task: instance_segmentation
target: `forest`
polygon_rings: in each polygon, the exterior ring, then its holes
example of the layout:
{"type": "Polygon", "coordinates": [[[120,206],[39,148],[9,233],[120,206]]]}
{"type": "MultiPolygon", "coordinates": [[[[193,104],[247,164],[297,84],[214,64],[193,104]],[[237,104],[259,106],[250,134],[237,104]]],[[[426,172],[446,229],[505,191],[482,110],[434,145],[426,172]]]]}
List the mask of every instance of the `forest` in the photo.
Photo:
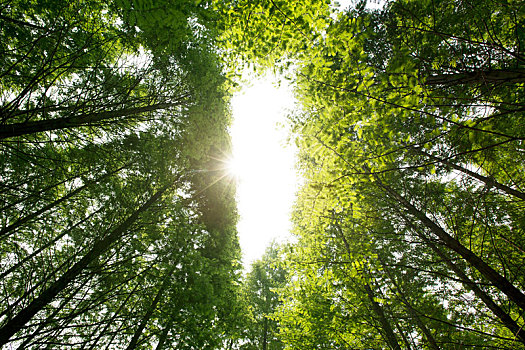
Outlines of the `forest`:
{"type": "Polygon", "coordinates": [[[0,0],[0,349],[227,349],[231,350],[386,349],[525,349],[525,4],[519,0],[357,0],[341,11],[329,0],[0,0]],[[298,146],[297,169],[303,179],[292,213],[292,241],[269,246],[263,257],[243,271],[237,232],[236,183],[224,166],[231,152],[231,99],[246,68],[260,72],[273,71],[291,82],[299,105],[287,116],[291,141],[298,146]]]}

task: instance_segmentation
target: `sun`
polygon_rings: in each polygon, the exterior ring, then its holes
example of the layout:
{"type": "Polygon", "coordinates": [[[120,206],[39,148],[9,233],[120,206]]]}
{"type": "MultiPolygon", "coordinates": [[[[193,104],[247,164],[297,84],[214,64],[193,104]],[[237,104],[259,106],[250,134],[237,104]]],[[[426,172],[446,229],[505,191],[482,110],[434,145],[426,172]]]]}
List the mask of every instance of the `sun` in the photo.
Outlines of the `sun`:
{"type": "Polygon", "coordinates": [[[232,156],[232,157],[227,158],[224,162],[225,170],[228,175],[236,179],[238,179],[242,176],[243,172],[243,165],[241,161],[237,158],[232,156]]]}

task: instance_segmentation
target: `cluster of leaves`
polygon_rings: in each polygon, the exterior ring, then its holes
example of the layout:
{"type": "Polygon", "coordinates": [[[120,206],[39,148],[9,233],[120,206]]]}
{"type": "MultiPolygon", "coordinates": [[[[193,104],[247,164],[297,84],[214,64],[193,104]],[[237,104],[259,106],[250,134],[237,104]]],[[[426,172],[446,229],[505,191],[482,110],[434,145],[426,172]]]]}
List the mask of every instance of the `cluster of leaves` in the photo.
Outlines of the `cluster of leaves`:
{"type": "Polygon", "coordinates": [[[219,31],[218,43],[222,49],[222,55],[230,70],[230,74],[238,74],[250,63],[254,69],[260,68],[278,70],[282,71],[295,61],[307,47],[319,41],[333,11],[328,0],[313,0],[294,2],[283,0],[233,0],[221,1],[215,0],[213,4],[214,9],[222,15],[217,27],[219,31]]]}

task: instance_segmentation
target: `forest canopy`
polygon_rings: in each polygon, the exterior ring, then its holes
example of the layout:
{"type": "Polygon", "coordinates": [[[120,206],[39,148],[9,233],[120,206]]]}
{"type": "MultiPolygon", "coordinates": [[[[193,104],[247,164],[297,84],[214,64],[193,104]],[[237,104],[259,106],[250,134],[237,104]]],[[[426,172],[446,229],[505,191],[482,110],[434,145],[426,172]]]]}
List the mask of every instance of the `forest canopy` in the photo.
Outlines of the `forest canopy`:
{"type": "Polygon", "coordinates": [[[525,349],[525,148],[525,5],[513,0],[426,0],[356,1],[342,12],[325,0],[173,0],[60,1],[1,0],[0,5],[0,287],[0,349],[450,349],[525,349]],[[257,70],[286,71],[299,103],[288,119],[298,151],[298,168],[304,180],[292,212],[294,243],[273,246],[243,276],[236,227],[235,183],[223,164],[230,153],[231,94],[236,90],[240,72],[246,65],[257,70]]]}

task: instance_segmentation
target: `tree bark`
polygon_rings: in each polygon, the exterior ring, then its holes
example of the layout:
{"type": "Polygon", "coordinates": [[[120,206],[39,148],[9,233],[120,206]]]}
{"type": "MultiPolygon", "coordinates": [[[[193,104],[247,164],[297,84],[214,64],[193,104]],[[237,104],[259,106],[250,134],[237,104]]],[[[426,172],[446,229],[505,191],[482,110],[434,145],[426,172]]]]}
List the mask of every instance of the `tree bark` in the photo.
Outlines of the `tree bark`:
{"type": "MultiPolygon", "coordinates": [[[[92,350],[97,346],[99,341],[105,334],[107,330],[112,324],[123,308],[128,305],[128,301],[133,295],[136,291],[140,285],[138,282],[133,289],[127,296],[124,301],[120,304],[118,308],[106,323],[102,330],[103,331],[100,331],[98,335],[92,343],[88,350],[92,350]]],[[[91,338],[94,338],[94,333],[93,335],[91,338]]]]}
{"type": "MultiPolygon", "coordinates": [[[[1,208],[0,207],[0,212],[6,210],[26,201],[30,199],[30,198],[41,197],[48,191],[70,181],[72,181],[80,177],[89,173],[93,173],[92,168],[81,173],[62,180],[59,182],[53,184],[34,192],[29,192],[30,194],[25,197],[21,197],[14,201],[7,204],[1,208]]],[[[11,185],[11,188],[17,188],[23,186],[23,184],[27,184],[31,182],[29,179],[28,181],[24,181],[19,185],[11,185]]]]}
{"type": "Polygon", "coordinates": [[[170,186],[166,186],[151,196],[149,200],[136,210],[121,224],[105,237],[96,241],[89,252],[64,273],[64,274],[23,309],[14,317],[7,322],[0,330],[0,347],[8,343],[10,338],[19,331],[40,311],[47,305],[78,276],[93,261],[107,250],[116,241],[124,234],[139,217],[144,212],[155,203],[159,200],[162,195],[170,186]]]}
{"type": "Polygon", "coordinates": [[[266,317],[264,317],[263,326],[263,335],[262,346],[262,350],[267,350],[267,345],[268,341],[267,337],[268,329],[268,321],[266,317]]]}
{"type": "Polygon", "coordinates": [[[378,317],[382,327],[384,334],[385,340],[391,349],[398,350],[402,350],[399,344],[391,326],[380,304],[376,300],[373,292],[368,283],[365,283],[364,286],[368,298],[372,306],[373,311],[378,317]]]}
{"type": "Polygon", "coordinates": [[[131,116],[135,116],[152,111],[166,109],[183,104],[183,99],[170,103],[162,103],[141,107],[130,108],[113,111],[83,114],[76,116],[52,119],[9,124],[0,126],[0,139],[2,139],[30,134],[47,131],[66,129],[83,126],[98,125],[102,122],[117,118],[123,118],[131,116]]]}
{"type": "Polygon", "coordinates": [[[166,273],[163,279],[162,285],[160,287],[154,299],[151,304],[148,308],[139,325],[135,331],[133,336],[126,350],[132,350],[136,348],[139,339],[144,329],[151,318],[158,304],[161,299],[164,292],[169,285],[170,277],[175,267],[173,264],[166,273]]]}
{"type": "Polygon", "coordinates": [[[430,348],[434,350],[438,350],[440,349],[432,333],[421,319],[419,316],[418,311],[416,311],[405,295],[404,291],[400,287],[390,272],[387,266],[381,257],[378,254],[378,258],[383,268],[383,270],[387,272],[392,283],[395,287],[403,304],[405,305],[408,313],[412,318],[420,329],[423,334],[424,334],[430,348]]]}
{"type": "Polygon", "coordinates": [[[99,178],[93,181],[88,182],[64,196],[58,199],[38,210],[24,217],[19,219],[15,222],[0,230],[0,238],[1,238],[22,225],[36,218],[45,212],[55,207],[61,203],[74,196],[90,186],[99,182],[110,176],[116,174],[130,164],[121,167],[117,169],[105,174],[99,178]]]}
{"type": "Polygon", "coordinates": [[[491,178],[481,175],[458,165],[445,159],[440,158],[428,153],[424,151],[420,148],[414,148],[417,152],[435,161],[439,162],[463,173],[484,183],[488,186],[492,186],[510,195],[514,196],[523,200],[525,200],[525,193],[522,192],[500,183],[491,178]]]}
{"type": "Polygon", "coordinates": [[[405,350],[412,350],[412,347],[404,333],[401,328],[398,321],[394,319],[394,323],[397,330],[405,346],[405,350]]]}
{"type": "Polygon", "coordinates": [[[430,219],[421,211],[414,206],[405,198],[399,194],[390,187],[384,184],[376,174],[375,178],[380,187],[384,189],[386,193],[394,199],[406,209],[411,215],[415,217],[426,227],[439,238],[442,243],[450,249],[457,253],[476,269],[489,281],[520,308],[525,311],[525,295],[504,277],[491,267],[477,255],[467,248],[462,245],[459,241],[450,235],[442,228],[430,219]]]}
{"type": "Polygon", "coordinates": [[[1,274],[0,275],[0,281],[6,277],[14,271],[22,266],[27,262],[31,260],[43,251],[51,247],[63,237],[67,234],[71,232],[76,227],[90,219],[92,216],[101,211],[101,207],[71,227],[64,231],[49,242],[40,247],[24,258],[13,265],[1,274]]]}
{"type": "MultiPolygon", "coordinates": [[[[368,298],[372,306],[373,311],[379,319],[382,328],[384,333],[383,335],[385,340],[391,349],[396,350],[401,350],[401,348],[390,324],[380,304],[376,300],[373,292],[368,283],[364,282],[364,287],[368,298]]],[[[344,244],[345,248],[349,255],[350,255],[351,250],[348,242],[342,231],[338,228],[337,230],[339,233],[344,244]]]]}
{"type": "Polygon", "coordinates": [[[525,82],[525,69],[517,68],[513,69],[509,68],[505,69],[481,70],[472,72],[462,73],[456,73],[433,75],[427,77],[424,84],[429,86],[438,85],[452,86],[456,85],[475,84],[499,84],[504,83],[517,84],[525,82]]]}
{"type": "Polygon", "coordinates": [[[160,336],[159,335],[159,340],[155,350],[161,350],[163,349],[166,342],[167,337],[169,332],[171,328],[173,323],[173,319],[170,319],[170,320],[166,326],[164,328],[160,336]]]}
{"type": "MultiPolygon", "coordinates": [[[[54,318],[69,302],[83,287],[87,284],[88,280],[85,281],[76,288],[74,292],[70,293],[66,299],[55,309],[47,319],[50,320],[54,318]]],[[[28,348],[27,345],[31,343],[31,342],[46,326],[47,322],[42,322],[35,331],[33,331],[31,335],[24,340],[17,348],[17,350],[23,350],[28,348]]]]}
{"type": "Polygon", "coordinates": [[[525,343],[525,330],[520,327],[500,306],[496,304],[492,298],[486,293],[473,281],[455,264],[450,259],[446,254],[442,251],[429,239],[417,230],[415,230],[417,235],[437,254],[458,277],[466,288],[472,290],[477,297],[482,300],[487,307],[499,318],[503,325],[509,329],[524,345],[525,343]]]}
{"type": "Polygon", "coordinates": [[[413,318],[417,325],[425,336],[426,339],[430,348],[434,350],[438,350],[440,349],[432,333],[421,319],[418,314],[418,313],[407,300],[403,297],[405,305],[407,308],[407,310],[412,318],[413,318]]]}

